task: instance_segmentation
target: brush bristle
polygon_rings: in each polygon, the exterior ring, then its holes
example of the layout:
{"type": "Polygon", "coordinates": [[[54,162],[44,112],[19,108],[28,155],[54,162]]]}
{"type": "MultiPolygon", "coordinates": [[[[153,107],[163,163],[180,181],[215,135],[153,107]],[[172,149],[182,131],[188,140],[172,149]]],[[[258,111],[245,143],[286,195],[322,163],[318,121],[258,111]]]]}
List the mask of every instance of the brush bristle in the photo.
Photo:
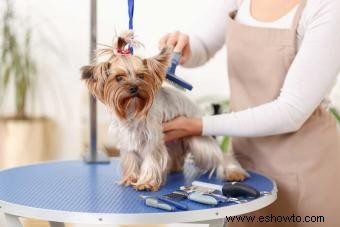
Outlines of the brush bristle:
{"type": "Polygon", "coordinates": [[[187,89],[174,82],[169,79],[166,78],[166,82],[170,84],[178,89],[183,90],[181,91],[186,91],[187,89]]]}
{"type": "Polygon", "coordinates": [[[182,87],[183,89],[192,90],[193,86],[192,85],[181,78],[169,72],[168,72],[166,76],[166,78],[169,82],[170,81],[178,86],[182,87]]]}

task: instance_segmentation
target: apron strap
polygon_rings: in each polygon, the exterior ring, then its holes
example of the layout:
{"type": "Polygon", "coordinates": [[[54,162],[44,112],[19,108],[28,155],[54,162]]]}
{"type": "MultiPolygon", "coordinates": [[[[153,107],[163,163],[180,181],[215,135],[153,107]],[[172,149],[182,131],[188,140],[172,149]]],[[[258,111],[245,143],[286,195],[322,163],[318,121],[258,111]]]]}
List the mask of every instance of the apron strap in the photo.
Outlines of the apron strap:
{"type": "Polygon", "coordinates": [[[293,20],[292,27],[293,30],[297,30],[299,23],[301,17],[304,9],[306,5],[307,0],[301,0],[298,8],[293,20]]]}

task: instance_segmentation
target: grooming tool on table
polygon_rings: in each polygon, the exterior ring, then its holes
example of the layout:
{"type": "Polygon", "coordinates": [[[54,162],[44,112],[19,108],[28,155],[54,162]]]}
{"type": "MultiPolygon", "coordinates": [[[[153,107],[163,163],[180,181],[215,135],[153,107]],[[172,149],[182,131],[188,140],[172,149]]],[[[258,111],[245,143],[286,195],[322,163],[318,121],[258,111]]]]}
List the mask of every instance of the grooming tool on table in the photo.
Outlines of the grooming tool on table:
{"type": "Polygon", "coordinates": [[[204,182],[199,181],[195,181],[191,184],[198,187],[208,188],[211,190],[216,190],[222,192],[223,195],[227,197],[240,197],[253,198],[257,198],[261,196],[262,195],[271,194],[268,192],[260,192],[255,188],[251,186],[244,183],[238,182],[228,182],[221,185],[212,184],[204,182]]]}
{"type": "Polygon", "coordinates": [[[194,186],[184,186],[180,187],[181,191],[177,193],[179,193],[183,196],[192,201],[208,205],[216,205],[218,204],[223,201],[219,198],[217,198],[209,194],[209,191],[203,191],[197,190],[198,188],[194,186]]]}
{"type": "Polygon", "coordinates": [[[216,205],[223,202],[228,202],[223,197],[215,196],[214,194],[210,193],[205,193],[197,191],[196,191],[189,193],[188,198],[189,200],[204,204],[211,205],[215,206],[216,205]]]}
{"type": "Polygon", "coordinates": [[[180,203],[180,201],[184,200],[188,198],[187,194],[180,191],[176,191],[165,195],[163,195],[160,197],[158,199],[167,203],[171,204],[177,208],[183,210],[188,210],[188,206],[185,204],[180,203]]]}
{"type": "MultiPolygon", "coordinates": [[[[197,191],[205,193],[211,193],[217,190],[213,188],[199,186],[195,185],[190,185],[192,186],[181,186],[180,189],[181,192],[191,193],[192,192],[197,191]]],[[[194,182],[196,182],[195,180],[194,182]]]]}
{"type": "Polygon", "coordinates": [[[175,72],[181,56],[181,54],[179,53],[174,52],[172,55],[171,61],[171,65],[170,66],[167,70],[166,77],[167,81],[171,83],[173,85],[181,89],[183,89],[192,90],[193,86],[192,85],[181,78],[177,76],[176,76],[175,72]]]}
{"type": "Polygon", "coordinates": [[[155,197],[146,196],[140,195],[140,199],[141,197],[145,202],[146,205],[150,207],[156,208],[168,211],[175,211],[177,210],[176,207],[168,203],[161,201],[159,198],[155,197]]]}
{"type": "Polygon", "coordinates": [[[248,201],[244,199],[243,199],[228,197],[227,197],[223,195],[219,193],[221,192],[214,190],[216,189],[210,189],[205,187],[193,186],[183,186],[179,189],[181,189],[181,193],[186,194],[189,200],[200,203],[208,205],[217,205],[221,203],[229,202],[238,203],[238,204],[243,203],[248,201]]]}

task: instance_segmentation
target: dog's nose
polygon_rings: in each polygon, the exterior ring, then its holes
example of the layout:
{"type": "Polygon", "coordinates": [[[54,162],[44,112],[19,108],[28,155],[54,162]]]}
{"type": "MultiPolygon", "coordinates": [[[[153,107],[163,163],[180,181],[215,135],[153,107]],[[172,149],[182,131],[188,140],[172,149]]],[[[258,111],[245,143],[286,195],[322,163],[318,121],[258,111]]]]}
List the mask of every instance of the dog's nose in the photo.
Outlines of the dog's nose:
{"type": "Polygon", "coordinates": [[[138,86],[134,85],[133,85],[129,88],[129,92],[132,94],[136,94],[138,91],[138,86]]]}

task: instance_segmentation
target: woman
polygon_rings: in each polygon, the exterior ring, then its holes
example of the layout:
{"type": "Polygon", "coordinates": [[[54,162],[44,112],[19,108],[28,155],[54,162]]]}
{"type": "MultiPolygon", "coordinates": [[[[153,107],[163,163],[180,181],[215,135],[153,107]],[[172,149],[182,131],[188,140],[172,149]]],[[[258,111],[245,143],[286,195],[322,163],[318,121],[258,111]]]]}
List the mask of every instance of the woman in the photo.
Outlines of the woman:
{"type": "Polygon", "coordinates": [[[261,172],[275,179],[278,185],[278,201],[254,214],[258,215],[289,216],[293,215],[302,217],[294,222],[276,222],[272,219],[270,223],[231,223],[231,225],[262,226],[340,226],[340,216],[335,212],[339,209],[340,195],[340,134],[335,120],[326,109],[325,100],[333,85],[340,70],[340,0],[245,0],[238,2],[234,0],[226,0],[223,4],[210,11],[207,26],[200,25],[201,31],[197,34],[188,36],[179,32],[167,34],[160,41],[160,46],[171,45],[175,46],[174,51],[183,53],[181,63],[187,66],[195,66],[205,63],[226,42],[228,59],[228,72],[231,94],[231,113],[205,117],[201,119],[189,118],[182,116],[164,124],[165,140],[169,141],[182,137],[194,135],[227,135],[232,137],[232,149],[245,168],[261,172]],[[324,222],[313,223],[308,216],[324,216],[324,222]]]}

